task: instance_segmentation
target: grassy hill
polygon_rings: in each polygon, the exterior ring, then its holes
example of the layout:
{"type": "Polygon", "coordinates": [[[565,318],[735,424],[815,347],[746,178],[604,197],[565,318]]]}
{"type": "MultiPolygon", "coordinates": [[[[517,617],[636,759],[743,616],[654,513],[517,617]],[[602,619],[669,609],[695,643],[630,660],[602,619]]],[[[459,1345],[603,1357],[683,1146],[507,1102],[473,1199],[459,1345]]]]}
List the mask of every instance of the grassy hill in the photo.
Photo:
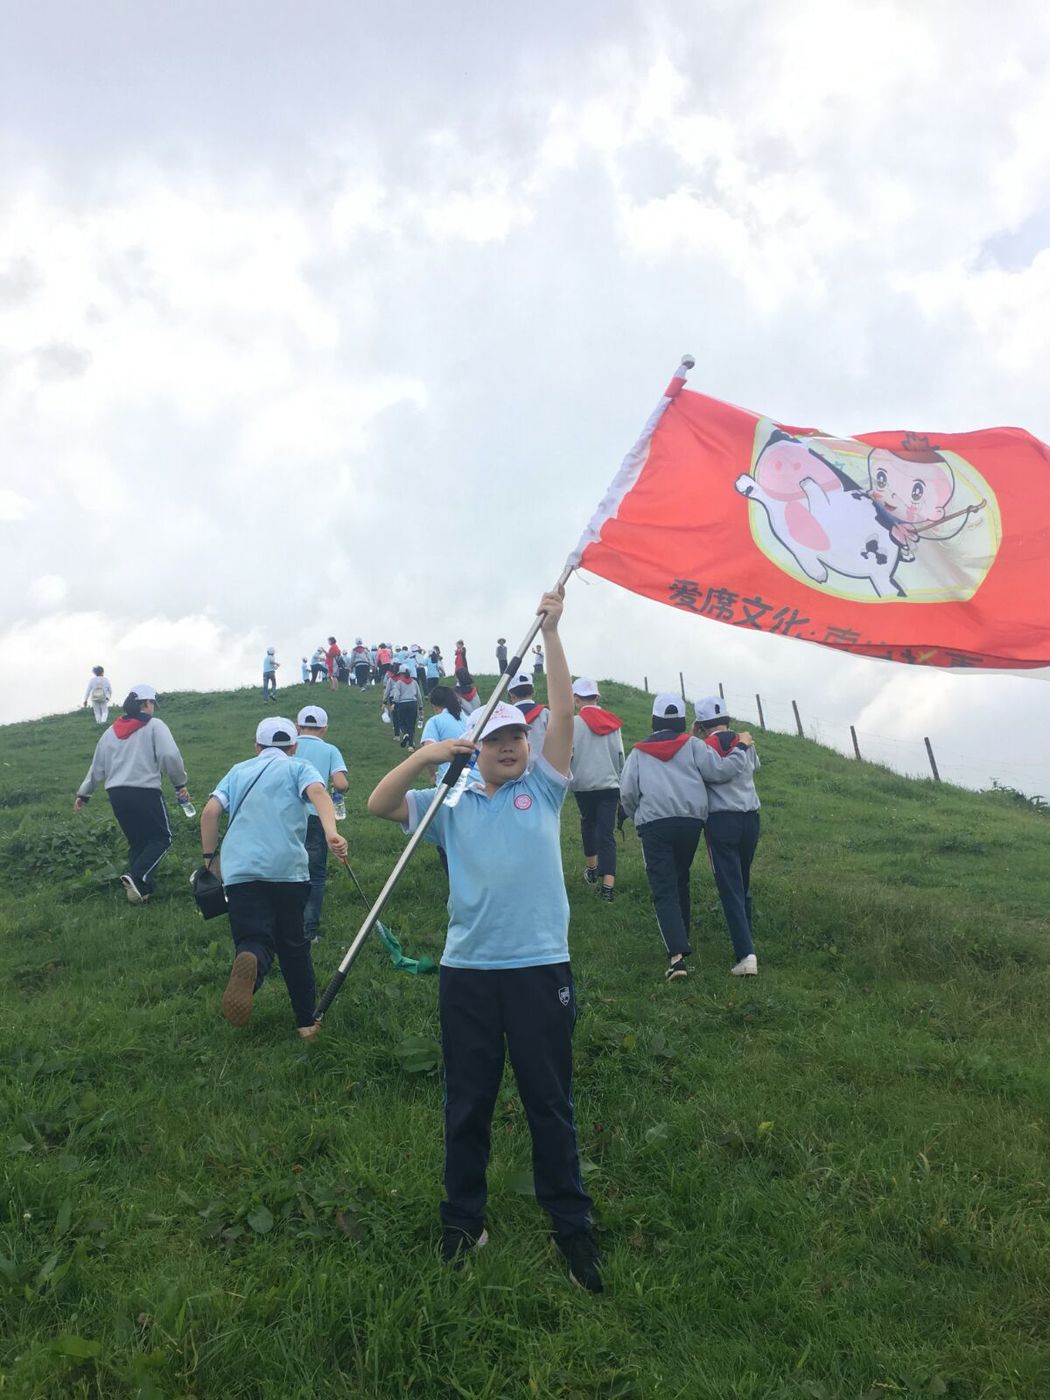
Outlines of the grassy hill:
{"type": "MultiPolygon", "coordinates": [[[[88,711],[0,729],[0,1017],[5,1065],[0,1085],[0,1393],[14,1397],[507,1397],[841,1397],[1050,1395],[1050,941],[1050,821],[1019,802],[899,777],[785,735],[759,735],[763,829],[755,875],[758,981],[729,980],[731,951],[709,873],[697,859],[694,976],[668,986],[636,836],[628,826],[616,904],[605,908],[584,883],[574,803],[567,803],[563,832],[578,997],[576,1097],[582,1154],[604,1241],[607,1293],[594,1299],[568,1286],[530,1194],[528,1134],[509,1073],[495,1120],[488,1247],[461,1275],[444,1271],[435,1254],[441,1163],[441,1091],[436,1040],[436,981],[394,973],[378,944],[365,949],[315,1043],[298,1041],[278,978],[259,997],[251,1027],[235,1033],[218,1016],[230,956],[227,921],[201,922],[187,889],[200,844],[167,792],[177,839],[149,909],[130,908],[118,884],[122,845],[103,796],[76,818],[70,803],[97,737],[88,711]]],[[[367,890],[377,889],[401,847],[398,831],[364,814],[370,786],[399,756],[372,692],[323,696],[350,766],[349,859],[367,890]]],[[[161,711],[185,753],[197,806],[229,764],[248,755],[261,704],[254,692],[173,696],[161,711]]],[[[433,850],[423,850],[385,916],[412,955],[441,952],[445,885],[433,850]]],[[[322,986],[361,917],[350,881],[333,870],[316,962],[322,986]]],[[[648,731],[646,696],[609,682],[603,692],[635,740],[648,731]]],[[[281,691],[278,709],[295,713],[307,691],[281,691]]]]}

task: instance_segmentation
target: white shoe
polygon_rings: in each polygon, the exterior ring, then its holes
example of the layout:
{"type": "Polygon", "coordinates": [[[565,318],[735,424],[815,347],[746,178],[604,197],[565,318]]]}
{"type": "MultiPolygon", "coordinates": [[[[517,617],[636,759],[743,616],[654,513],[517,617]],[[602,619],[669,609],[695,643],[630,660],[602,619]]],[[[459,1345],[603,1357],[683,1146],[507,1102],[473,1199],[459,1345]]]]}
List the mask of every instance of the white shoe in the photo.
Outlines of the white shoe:
{"type": "Polygon", "coordinates": [[[137,905],[148,903],[148,895],[144,895],[129,872],[120,876],[120,880],[125,889],[126,895],[129,903],[137,905]]]}
{"type": "Polygon", "coordinates": [[[741,960],[731,968],[730,974],[736,976],[758,976],[758,967],[756,955],[751,954],[741,960]]]}

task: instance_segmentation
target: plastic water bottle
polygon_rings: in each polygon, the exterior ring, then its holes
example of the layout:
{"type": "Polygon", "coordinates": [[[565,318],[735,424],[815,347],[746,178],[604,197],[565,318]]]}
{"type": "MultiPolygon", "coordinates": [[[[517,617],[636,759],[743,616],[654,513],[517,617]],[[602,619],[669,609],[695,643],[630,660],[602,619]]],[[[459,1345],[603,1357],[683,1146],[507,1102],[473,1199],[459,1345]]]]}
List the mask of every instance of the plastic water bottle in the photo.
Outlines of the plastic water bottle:
{"type": "Polygon", "coordinates": [[[345,818],[347,814],[343,792],[333,790],[332,799],[336,820],[341,820],[345,818]]]}
{"type": "Polygon", "coordinates": [[[196,814],[196,809],[188,795],[177,799],[183,814],[188,819],[192,819],[196,814]]]}
{"type": "Polygon", "coordinates": [[[475,748],[456,781],[451,787],[445,800],[445,805],[451,807],[457,804],[471,779],[476,763],[479,751],[475,748]]]}

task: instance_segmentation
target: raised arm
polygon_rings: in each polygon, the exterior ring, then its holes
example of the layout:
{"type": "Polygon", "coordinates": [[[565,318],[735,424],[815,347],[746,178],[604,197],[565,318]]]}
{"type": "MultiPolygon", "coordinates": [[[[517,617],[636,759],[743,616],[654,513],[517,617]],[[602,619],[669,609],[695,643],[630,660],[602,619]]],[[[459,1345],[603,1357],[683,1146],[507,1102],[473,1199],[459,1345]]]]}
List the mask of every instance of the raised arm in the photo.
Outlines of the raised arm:
{"type": "Polygon", "coordinates": [[[545,759],[559,773],[569,776],[572,752],[574,709],[570,672],[559,635],[558,628],[563,609],[564,589],[560,587],[557,592],[548,592],[543,595],[538,610],[544,614],[541,630],[546,645],[549,719],[542,752],[545,759]]]}

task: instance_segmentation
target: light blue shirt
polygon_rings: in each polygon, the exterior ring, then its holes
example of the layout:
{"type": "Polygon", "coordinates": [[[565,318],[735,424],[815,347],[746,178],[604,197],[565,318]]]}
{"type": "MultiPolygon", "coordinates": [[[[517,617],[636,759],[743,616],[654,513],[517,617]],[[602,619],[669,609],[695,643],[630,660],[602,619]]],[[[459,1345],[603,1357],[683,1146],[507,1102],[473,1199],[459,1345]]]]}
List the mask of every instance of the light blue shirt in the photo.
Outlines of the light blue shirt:
{"type": "MultiPolygon", "coordinates": [[[[296,757],[303,759],[314,767],[320,775],[327,789],[331,786],[331,778],[334,773],[347,771],[347,766],[340,751],[334,745],[314,735],[299,734],[296,757]]],[[[313,802],[306,801],[308,816],[318,816],[313,802]]]]}
{"type": "Polygon", "coordinates": [[[264,657],[262,669],[264,674],[274,672],[276,668],[275,656],[268,654],[264,657]]]}
{"type": "Polygon", "coordinates": [[[307,823],[306,787],[323,780],[310,763],[270,747],[254,757],[233,767],[220,781],[212,794],[233,818],[221,848],[220,863],[223,881],[226,886],[256,880],[272,882],[306,882],[309,876],[308,859],[304,843],[307,823]]]}
{"type": "Polygon", "coordinates": [[[439,663],[428,656],[424,663],[426,670],[427,681],[441,679],[441,671],[439,663]]]}
{"type": "MultiPolygon", "coordinates": [[[[445,849],[449,864],[449,925],[441,964],[451,967],[488,970],[550,965],[568,961],[568,903],[561,860],[560,813],[569,782],[541,756],[520,779],[505,784],[490,798],[480,787],[467,787],[455,807],[441,806],[423,838],[445,849]]],[[[412,832],[432,799],[430,792],[415,790],[407,794],[409,819],[405,830],[412,832]]]]}
{"type": "Polygon", "coordinates": [[[310,679],[310,671],[309,664],[305,659],[301,663],[301,677],[304,682],[308,682],[310,679]]]}
{"type": "MultiPolygon", "coordinates": [[[[434,714],[425,724],[420,739],[420,746],[433,742],[440,742],[447,739],[457,738],[467,731],[469,721],[463,714],[458,720],[444,709],[434,714]]],[[[443,763],[436,768],[435,785],[449,768],[449,763],[443,763]]]]}

